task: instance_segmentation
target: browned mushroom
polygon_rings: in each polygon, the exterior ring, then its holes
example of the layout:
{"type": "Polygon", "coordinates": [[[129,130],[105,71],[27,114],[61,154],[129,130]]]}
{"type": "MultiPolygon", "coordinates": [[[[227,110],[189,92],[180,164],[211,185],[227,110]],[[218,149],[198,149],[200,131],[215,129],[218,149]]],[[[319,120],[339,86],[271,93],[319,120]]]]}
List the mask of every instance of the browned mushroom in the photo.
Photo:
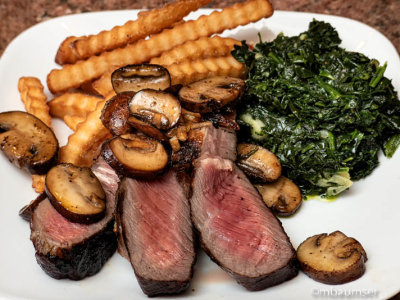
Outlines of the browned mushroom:
{"type": "Polygon", "coordinates": [[[238,144],[237,149],[238,155],[237,164],[253,181],[262,183],[276,181],[281,175],[282,170],[281,165],[277,157],[271,152],[263,147],[251,144],[238,144]]]}
{"type": "Polygon", "coordinates": [[[128,105],[134,94],[133,92],[125,92],[116,95],[109,100],[107,102],[104,107],[100,118],[104,126],[114,135],[120,135],[128,133],[131,131],[131,127],[129,123],[128,124],[128,119],[131,115],[128,105]]]}
{"type": "Polygon", "coordinates": [[[128,134],[113,138],[104,143],[102,149],[102,155],[106,162],[120,174],[126,176],[136,178],[151,179],[162,173],[167,166],[169,157],[165,149],[161,143],[155,140],[140,134],[128,134]]]}
{"type": "Polygon", "coordinates": [[[84,223],[87,224],[95,222],[99,220],[105,215],[106,205],[106,196],[100,182],[90,168],[86,167],[78,167],[71,164],[60,164],[50,169],[46,176],[45,190],[48,197],[53,206],[59,213],[72,222],[84,223]]]}
{"type": "Polygon", "coordinates": [[[148,136],[157,140],[165,142],[168,141],[168,137],[162,132],[158,129],[146,122],[140,120],[132,116],[130,116],[128,120],[128,123],[134,128],[148,136]]]}
{"type": "Polygon", "coordinates": [[[9,160],[11,162],[19,168],[23,168],[33,174],[44,174],[56,163],[59,146],[57,139],[53,131],[39,119],[28,113],[19,111],[0,112],[0,148],[9,160]]]}
{"type": "Polygon", "coordinates": [[[145,89],[138,92],[134,95],[129,103],[129,108],[132,114],[136,117],[151,124],[157,128],[162,130],[166,130],[174,126],[179,120],[181,113],[181,107],[177,98],[171,94],[165,92],[149,89],[145,89]]]}
{"type": "Polygon", "coordinates": [[[285,217],[294,214],[298,209],[301,205],[302,201],[302,197],[301,192],[298,186],[288,178],[281,176],[279,179],[271,183],[261,184],[254,185],[261,195],[265,203],[276,215],[285,217]]]}
{"type": "Polygon", "coordinates": [[[209,112],[216,111],[228,104],[240,98],[243,93],[245,85],[244,81],[242,79],[223,76],[218,76],[201,80],[193,83],[181,88],[179,92],[179,98],[183,107],[194,112],[206,113],[209,112]]]}
{"type": "Polygon", "coordinates": [[[362,276],[365,271],[365,263],[367,260],[367,255],[361,244],[353,238],[347,236],[338,230],[328,235],[325,233],[316,235],[308,238],[297,248],[297,257],[300,263],[301,268],[308,276],[317,281],[328,284],[341,284],[355,280],[362,276]]]}
{"type": "Polygon", "coordinates": [[[139,64],[137,65],[128,65],[120,68],[116,70],[112,73],[111,79],[112,85],[114,90],[117,94],[126,91],[131,91],[136,92],[140,90],[148,88],[158,90],[163,90],[169,88],[171,85],[171,80],[170,75],[167,69],[159,65],[149,64],[139,64]]]}

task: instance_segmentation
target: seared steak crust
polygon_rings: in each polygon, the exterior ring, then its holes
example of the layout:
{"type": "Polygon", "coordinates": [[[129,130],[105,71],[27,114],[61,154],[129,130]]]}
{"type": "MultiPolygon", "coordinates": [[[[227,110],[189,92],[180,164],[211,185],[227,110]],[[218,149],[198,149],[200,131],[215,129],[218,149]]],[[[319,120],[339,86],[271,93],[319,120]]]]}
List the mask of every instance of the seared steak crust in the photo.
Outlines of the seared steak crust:
{"type": "Polygon", "coordinates": [[[92,168],[94,172],[100,181],[106,193],[107,200],[106,207],[106,214],[104,218],[96,223],[88,224],[81,224],[71,222],[58,213],[52,206],[47,198],[34,206],[30,224],[31,230],[31,239],[35,248],[37,261],[42,268],[47,274],[56,279],[67,278],[74,280],[79,280],[92,275],[100,271],[105,262],[111,257],[116,250],[117,246],[117,238],[114,229],[114,214],[116,206],[116,194],[119,180],[116,174],[101,158],[92,168]]]}
{"type": "Polygon", "coordinates": [[[196,162],[196,169],[193,184],[193,194],[191,200],[191,211],[193,223],[199,234],[202,247],[211,258],[226,271],[240,284],[252,291],[260,290],[280,283],[297,275],[296,253],[279,221],[264,204],[256,190],[243,173],[232,161],[217,156],[215,157],[206,157],[196,162]]]}
{"type": "Polygon", "coordinates": [[[209,257],[225,271],[231,275],[240,285],[244,286],[247,290],[252,291],[257,291],[265,289],[269,287],[277,285],[294,277],[298,274],[298,264],[295,253],[285,266],[268,274],[262,275],[258,277],[250,277],[238,274],[234,272],[220,263],[217,258],[214,257],[211,252],[201,239],[201,245],[202,249],[206,252],[209,257]]]}
{"type": "Polygon", "coordinates": [[[109,222],[105,229],[78,244],[74,245],[71,249],[67,249],[61,248],[58,254],[59,255],[43,254],[36,252],[35,256],[38,263],[45,272],[50,276],[56,279],[68,278],[74,280],[80,280],[86,277],[91,276],[99,272],[105,263],[114,253],[117,247],[117,243],[115,234],[113,231],[114,222],[109,222]]]}

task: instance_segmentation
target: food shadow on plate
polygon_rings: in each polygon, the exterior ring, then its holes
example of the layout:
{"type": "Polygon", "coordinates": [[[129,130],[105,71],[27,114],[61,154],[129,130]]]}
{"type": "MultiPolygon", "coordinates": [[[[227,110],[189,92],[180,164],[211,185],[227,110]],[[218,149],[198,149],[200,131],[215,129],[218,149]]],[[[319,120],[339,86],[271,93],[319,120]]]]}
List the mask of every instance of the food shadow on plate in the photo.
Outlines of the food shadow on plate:
{"type": "Polygon", "coordinates": [[[266,27],[261,27],[263,28],[245,28],[241,29],[237,32],[234,34],[230,34],[227,36],[241,41],[245,40],[248,42],[254,43],[258,43],[259,39],[258,34],[260,33],[261,37],[264,42],[267,41],[271,41],[275,39],[276,35],[276,34],[266,27]]]}

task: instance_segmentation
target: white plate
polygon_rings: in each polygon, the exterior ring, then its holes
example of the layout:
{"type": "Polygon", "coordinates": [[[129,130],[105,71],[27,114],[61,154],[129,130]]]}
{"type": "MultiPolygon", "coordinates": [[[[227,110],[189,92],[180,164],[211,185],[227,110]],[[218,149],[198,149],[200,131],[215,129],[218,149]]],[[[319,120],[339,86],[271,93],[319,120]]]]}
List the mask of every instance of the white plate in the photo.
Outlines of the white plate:
{"type": "MultiPolygon", "coordinates": [[[[397,189],[400,185],[400,155],[399,151],[389,160],[381,156],[381,165],[366,179],[355,183],[351,190],[332,203],[311,200],[304,203],[302,208],[294,217],[281,220],[295,248],[307,237],[319,233],[339,230],[358,239],[365,248],[369,258],[365,275],[354,282],[337,286],[324,285],[314,281],[301,273],[296,278],[277,286],[258,292],[249,292],[237,284],[202,253],[199,257],[191,287],[183,296],[202,299],[226,298],[242,299],[246,297],[257,299],[305,299],[326,296],[337,298],[340,293],[352,293],[354,299],[358,295],[384,299],[400,291],[400,262],[398,258],[400,246],[399,232],[400,220],[398,213],[400,206],[397,189]]],[[[97,275],[80,281],[56,280],[46,275],[36,263],[32,244],[29,239],[29,225],[18,216],[19,209],[35,197],[29,176],[9,163],[4,156],[0,154],[0,205],[0,299],[129,299],[148,298],[141,292],[129,263],[116,254],[112,258],[97,275]]],[[[9,45],[0,61],[0,111],[23,110],[17,89],[18,78],[22,76],[36,76],[46,83],[46,74],[55,66],[54,57],[59,44],[67,36],[94,33],[135,18],[138,11],[117,11],[111,12],[91,13],[61,17],[36,25],[20,35],[9,45]]],[[[400,59],[393,45],[379,32],[361,23],[344,18],[306,13],[284,12],[277,11],[271,18],[224,33],[239,39],[257,40],[257,32],[261,31],[264,40],[271,39],[281,31],[288,35],[294,35],[306,30],[313,17],[330,22],[338,31],[346,49],[361,52],[382,62],[388,61],[386,76],[392,79],[396,90],[400,91],[400,59]]],[[[54,122],[61,146],[65,143],[68,132],[61,122],[54,122]]],[[[188,17],[195,17],[210,10],[203,10],[188,17]]]]}

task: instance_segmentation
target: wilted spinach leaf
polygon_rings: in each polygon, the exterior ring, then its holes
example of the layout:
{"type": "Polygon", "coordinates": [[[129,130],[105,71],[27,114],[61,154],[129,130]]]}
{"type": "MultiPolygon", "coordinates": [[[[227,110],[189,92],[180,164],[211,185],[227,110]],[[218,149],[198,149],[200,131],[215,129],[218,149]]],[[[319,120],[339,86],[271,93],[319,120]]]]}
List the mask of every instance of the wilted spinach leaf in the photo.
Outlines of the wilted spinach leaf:
{"type": "Polygon", "coordinates": [[[400,103],[391,81],[384,76],[386,65],[381,66],[377,60],[371,59],[360,53],[347,51],[339,46],[341,42],[337,32],[329,23],[313,20],[309,25],[309,30],[297,36],[287,37],[281,34],[272,42],[259,42],[252,51],[244,42],[241,46],[236,46],[232,54],[239,61],[244,63],[249,71],[246,83],[246,91],[238,116],[242,128],[239,137],[242,141],[255,142],[273,151],[279,158],[284,168],[285,174],[299,185],[304,195],[321,194],[327,196],[336,195],[351,186],[353,180],[357,180],[366,176],[378,165],[378,153],[382,148],[385,155],[391,158],[400,143],[400,103]]]}

